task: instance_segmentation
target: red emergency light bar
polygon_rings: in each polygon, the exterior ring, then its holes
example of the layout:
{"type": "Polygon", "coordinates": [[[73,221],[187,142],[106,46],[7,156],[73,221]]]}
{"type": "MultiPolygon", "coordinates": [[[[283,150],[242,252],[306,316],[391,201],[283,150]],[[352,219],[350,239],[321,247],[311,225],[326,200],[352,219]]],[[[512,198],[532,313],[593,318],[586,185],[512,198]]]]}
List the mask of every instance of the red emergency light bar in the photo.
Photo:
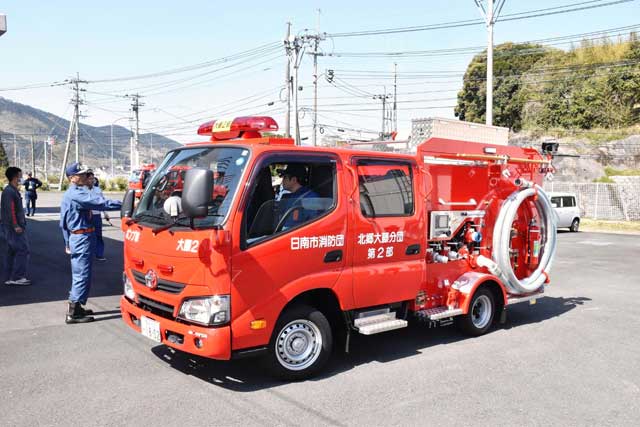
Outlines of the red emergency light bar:
{"type": "Polygon", "coordinates": [[[211,140],[224,140],[238,138],[242,138],[246,139],[253,138],[261,138],[260,132],[273,131],[277,131],[279,127],[273,118],[266,116],[247,116],[245,117],[238,117],[231,120],[213,120],[200,125],[198,131],[198,135],[211,135],[211,140]]]}

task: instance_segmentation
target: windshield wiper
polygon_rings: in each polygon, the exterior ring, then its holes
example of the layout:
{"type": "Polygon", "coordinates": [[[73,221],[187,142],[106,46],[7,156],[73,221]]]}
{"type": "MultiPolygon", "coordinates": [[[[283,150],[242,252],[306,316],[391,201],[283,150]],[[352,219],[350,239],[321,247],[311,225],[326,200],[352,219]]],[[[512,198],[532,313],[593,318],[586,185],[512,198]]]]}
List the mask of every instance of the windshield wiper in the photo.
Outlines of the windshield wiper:
{"type": "Polygon", "coordinates": [[[160,216],[159,216],[147,213],[140,213],[135,215],[132,219],[133,220],[137,223],[138,222],[142,219],[150,219],[157,220],[154,222],[162,221],[163,223],[164,219],[160,216]]]}
{"type": "MultiPolygon", "coordinates": [[[[155,235],[159,233],[170,229],[176,226],[184,226],[184,224],[180,224],[180,221],[184,219],[189,219],[186,217],[176,217],[171,223],[163,225],[159,227],[152,229],[152,233],[155,235]]],[[[188,225],[193,229],[194,229],[193,225],[193,221],[188,225]]]]}

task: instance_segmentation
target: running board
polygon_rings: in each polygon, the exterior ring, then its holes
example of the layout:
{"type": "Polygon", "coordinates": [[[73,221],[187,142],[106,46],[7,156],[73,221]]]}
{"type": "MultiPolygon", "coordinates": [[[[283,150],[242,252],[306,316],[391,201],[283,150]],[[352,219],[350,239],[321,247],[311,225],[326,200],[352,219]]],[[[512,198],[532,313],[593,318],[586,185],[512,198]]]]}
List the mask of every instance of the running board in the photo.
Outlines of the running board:
{"type": "Polygon", "coordinates": [[[438,307],[420,310],[415,313],[416,316],[424,318],[431,320],[439,320],[448,318],[456,316],[463,314],[463,310],[460,308],[450,309],[446,306],[438,307]]]}
{"type": "Polygon", "coordinates": [[[401,328],[407,327],[408,323],[406,320],[398,319],[397,320],[395,312],[386,313],[358,318],[354,320],[354,325],[358,330],[359,333],[365,335],[371,335],[401,328]]]}
{"type": "Polygon", "coordinates": [[[531,305],[536,304],[536,299],[540,298],[544,296],[544,292],[536,292],[538,293],[527,295],[508,295],[506,306],[511,305],[523,302],[529,301],[531,305]]]}

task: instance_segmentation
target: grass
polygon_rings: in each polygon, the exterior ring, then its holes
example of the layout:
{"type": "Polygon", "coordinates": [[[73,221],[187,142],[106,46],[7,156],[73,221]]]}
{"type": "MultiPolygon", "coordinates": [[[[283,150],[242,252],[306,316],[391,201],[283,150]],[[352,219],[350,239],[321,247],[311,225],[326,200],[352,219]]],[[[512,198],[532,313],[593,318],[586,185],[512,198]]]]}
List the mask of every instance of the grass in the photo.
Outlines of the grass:
{"type": "Polygon", "coordinates": [[[631,234],[640,234],[640,221],[617,221],[597,220],[586,218],[581,218],[580,229],[582,231],[609,232],[631,234]]]}

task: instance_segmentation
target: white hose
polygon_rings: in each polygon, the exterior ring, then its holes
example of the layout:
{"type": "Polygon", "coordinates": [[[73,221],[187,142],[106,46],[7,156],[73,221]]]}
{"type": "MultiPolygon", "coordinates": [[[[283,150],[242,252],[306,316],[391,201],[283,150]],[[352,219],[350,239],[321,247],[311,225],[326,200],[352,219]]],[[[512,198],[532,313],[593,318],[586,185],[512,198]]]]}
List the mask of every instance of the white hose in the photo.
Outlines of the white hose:
{"type": "Polygon", "coordinates": [[[503,203],[494,228],[492,257],[497,266],[498,276],[512,293],[519,294],[533,292],[540,288],[544,283],[550,270],[553,259],[555,255],[557,243],[557,215],[551,204],[550,199],[541,187],[535,184],[535,187],[518,190],[512,193],[503,203]],[[534,196],[537,192],[537,197],[534,203],[540,215],[541,221],[544,248],[537,268],[530,276],[522,279],[516,277],[511,264],[509,249],[512,225],[517,211],[522,203],[528,198],[534,196]]]}

